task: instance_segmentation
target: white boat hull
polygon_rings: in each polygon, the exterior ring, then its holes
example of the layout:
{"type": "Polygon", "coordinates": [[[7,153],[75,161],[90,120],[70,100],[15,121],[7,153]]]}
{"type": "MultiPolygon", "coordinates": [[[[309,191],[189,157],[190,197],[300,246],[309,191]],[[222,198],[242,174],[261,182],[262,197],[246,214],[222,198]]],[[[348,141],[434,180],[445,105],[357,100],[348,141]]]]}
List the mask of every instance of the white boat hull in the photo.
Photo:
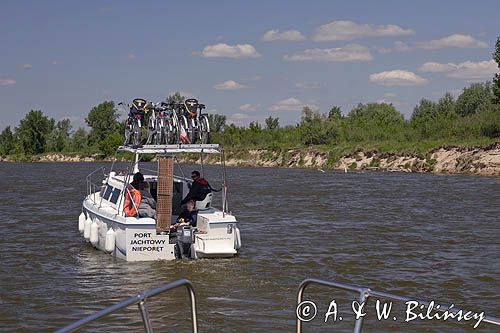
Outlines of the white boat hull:
{"type": "MultiPolygon", "coordinates": [[[[170,244],[170,235],[157,235],[156,230],[155,220],[150,218],[143,218],[125,217],[117,213],[113,207],[96,204],[100,201],[95,199],[97,193],[89,196],[83,201],[83,210],[87,218],[97,223],[98,236],[97,241],[92,244],[95,248],[108,253],[115,257],[129,261],[176,260],[175,244],[170,244]],[[106,246],[106,242],[114,236],[114,247],[110,252],[110,245],[106,246]],[[110,238],[108,232],[111,228],[114,232],[110,238]]],[[[235,217],[229,214],[225,214],[213,208],[198,212],[198,228],[199,232],[195,233],[194,242],[192,246],[194,258],[211,258],[215,257],[224,258],[231,257],[237,254],[241,243],[235,217]]]]}

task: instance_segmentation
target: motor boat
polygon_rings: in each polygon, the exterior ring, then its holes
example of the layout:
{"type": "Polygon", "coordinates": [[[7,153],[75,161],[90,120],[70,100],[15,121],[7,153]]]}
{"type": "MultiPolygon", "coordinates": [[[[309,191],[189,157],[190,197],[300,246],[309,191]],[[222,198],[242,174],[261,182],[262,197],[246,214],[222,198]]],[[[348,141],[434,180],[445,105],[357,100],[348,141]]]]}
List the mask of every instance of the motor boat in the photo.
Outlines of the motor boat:
{"type": "Polygon", "coordinates": [[[125,171],[114,171],[115,161],[108,173],[101,167],[91,172],[87,177],[87,193],[82,206],[82,212],[79,217],[79,231],[85,240],[94,247],[115,257],[129,261],[170,260],[184,258],[196,259],[201,258],[225,258],[237,255],[241,247],[241,238],[237,220],[228,208],[227,183],[223,150],[216,144],[178,144],[168,145],[119,146],[118,151],[131,153],[133,159],[125,171]],[[181,211],[181,202],[188,192],[192,184],[192,180],[184,176],[181,165],[176,157],[181,154],[199,154],[203,174],[203,155],[208,154],[219,154],[222,171],[222,186],[219,191],[208,193],[204,199],[195,202],[194,213],[196,217],[196,225],[182,223],[173,228],[181,211]],[[144,176],[144,181],[148,183],[151,196],[157,201],[156,218],[147,217],[127,216],[124,211],[126,196],[130,192],[133,175],[140,171],[144,176]],[[139,170],[139,163],[145,155],[154,155],[158,166],[157,170],[139,170]],[[220,192],[222,207],[219,209],[212,206],[213,198],[220,192]],[[174,169],[179,170],[181,174],[174,174],[174,169]]]}

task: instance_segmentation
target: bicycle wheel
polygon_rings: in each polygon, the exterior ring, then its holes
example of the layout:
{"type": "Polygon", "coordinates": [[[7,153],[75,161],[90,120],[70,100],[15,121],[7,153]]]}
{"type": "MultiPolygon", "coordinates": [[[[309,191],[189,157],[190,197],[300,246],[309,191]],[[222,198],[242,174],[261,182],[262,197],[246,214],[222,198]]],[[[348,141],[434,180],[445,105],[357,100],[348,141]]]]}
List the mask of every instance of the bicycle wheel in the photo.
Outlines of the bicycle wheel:
{"type": "Polygon", "coordinates": [[[164,128],[164,134],[165,140],[167,144],[174,144],[176,143],[176,139],[178,136],[176,129],[177,129],[174,125],[174,121],[167,121],[167,123],[165,127],[164,128]]]}
{"type": "Polygon", "coordinates": [[[124,144],[124,146],[128,145],[128,144],[130,140],[130,136],[131,132],[128,123],[125,128],[124,134],[125,138],[123,146],[124,144]]]}
{"type": "Polygon", "coordinates": [[[162,119],[157,119],[155,126],[154,137],[155,135],[155,143],[156,145],[160,145],[163,144],[163,123],[162,119]]]}
{"type": "Polygon", "coordinates": [[[199,131],[198,129],[199,136],[199,140],[201,144],[205,144],[208,143],[209,139],[210,128],[208,119],[205,115],[201,115],[199,121],[199,131]]]}
{"type": "Polygon", "coordinates": [[[133,145],[136,146],[140,145],[141,141],[141,132],[140,134],[141,129],[136,119],[133,124],[133,145]]]}
{"type": "Polygon", "coordinates": [[[157,128],[154,118],[153,120],[153,116],[151,116],[148,121],[148,133],[147,137],[146,144],[150,144],[153,142],[153,138],[157,132],[156,129],[157,128]]]}
{"type": "Polygon", "coordinates": [[[187,118],[183,115],[179,118],[179,143],[191,143],[189,135],[189,126],[187,118]]]}
{"type": "Polygon", "coordinates": [[[192,118],[190,119],[188,119],[188,132],[189,142],[193,144],[196,143],[197,139],[197,123],[196,119],[192,118]]]}

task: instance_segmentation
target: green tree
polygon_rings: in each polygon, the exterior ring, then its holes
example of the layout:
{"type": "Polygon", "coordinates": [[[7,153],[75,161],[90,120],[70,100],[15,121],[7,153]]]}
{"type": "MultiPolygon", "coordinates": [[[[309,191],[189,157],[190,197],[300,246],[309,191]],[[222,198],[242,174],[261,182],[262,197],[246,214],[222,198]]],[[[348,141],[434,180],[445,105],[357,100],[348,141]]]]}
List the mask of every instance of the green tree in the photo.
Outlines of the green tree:
{"type": "Polygon", "coordinates": [[[298,126],[299,135],[303,144],[308,145],[320,145],[329,143],[336,139],[338,135],[338,131],[334,123],[326,120],[325,116],[307,106],[302,109],[301,122],[298,126]]]}
{"type": "Polygon", "coordinates": [[[456,113],[463,117],[471,115],[476,113],[477,110],[482,106],[484,107],[492,103],[492,95],[491,86],[489,82],[485,83],[476,83],[472,84],[468,87],[463,89],[463,91],[456,101],[456,113]]]}
{"type": "Polygon", "coordinates": [[[250,122],[249,126],[249,130],[253,131],[254,132],[260,132],[262,130],[261,125],[257,122],[255,121],[251,121],[253,122],[250,122]]]}
{"type": "Polygon", "coordinates": [[[185,101],[185,97],[178,92],[174,92],[176,93],[170,95],[166,97],[165,102],[171,104],[182,103],[185,101]]]}
{"type": "Polygon", "coordinates": [[[210,131],[213,132],[218,133],[223,131],[225,127],[226,123],[226,117],[225,115],[213,114],[209,114],[208,117],[210,127],[210,131]]]}
{"type": "Polygon", "coordinates": [[[279,118],[274,118],[271,116],[269,116],[269,117],[265,119],[266,127],[266,129],[271,130],[273,130],[279,127],[279,118]]]}
{"type": "Polygon", "coordinates": [[[87,146],[87,134],[84,128],[78,128],[73,135],[72,140],[72,146],[73,150],[77,151],[81,151],[85,149],[87,146]]]}
{"type": "Polygon", "coordinates": [[[99,142],[99,149],[104,155],[105,156],[109,156],[114,155],[118,147],[119,146],[123,143],[123,139],[121,135],[117,133],[112,133],[109,135],[104,139],[99,142]]]}
{"type": "MultiPolygon", "coordinates": [[[[496,73],[493,79],[493,92],[495,100],[495,103],[500,104],[500,74],[496,73]]],[[[497,64],[497,65],[500,70],[500,36],[498,37],[497,38],[496,45],[494,55],[493,53],[493,58],[497,64]]]]}
{"type": "Polygon", "coordinates": [[[301,113],[301,123],[309,123],[313,121],[313,120],[317,118],[321,118],[320,114],[316,112],[315,112],[308,106],[304,106],[301,113]]]}
{"type": "Polygon", "coordinates": [[[117,112],[114,107],[114,102],[110,101],[106,101],[92,108],[85,120],[91,129],[88,139],[89,139],[89,144],[93,145],[105,139],[110,134],[118,132],[119,125],[117,120],[118,116],[117,112]]]}
{"type": "Polygon", "coordinates": [[[342,114],[341,109],[339,106],[333,106],[330,110],[328,116],[329,119],[338,119],[342,118],[342,114]]]}
{"type": "Polygon", "coordinates": [[[0,137],[0,155],[3,156],[7,155],[13,150],[14,146],[14,135],[12,131],[10,126],[8,126],[1,132],[0,137]]]}
{"type": "Polygon", "coordinates": [[[438,107],[435,102],[425,99],[424,97],[414,109],[412,114],[411,119],[412,124],[417,125],[430,121],[436,118],[438,111],[438,107]]]}
{"type": "Polygon", "coordinates": [[[404,122],[404,118],[402,114],[397,111],[392,104],[382,103],[373,103],[361,104],[361,103],[348,114],[348,118],[352,120],[360,122],[368,125],[374,125],[385,126],[393,124],[398,124],[404,122]]]}
{"type": "Polygon", "coordinates": [[[456,113],[455,111],[456,107],[456,103],[451,93],[447,92],[442,98],[440,98],[437,104],[437,113],[439,117],[453,117],[456,113]]]}
{"type": "Polygon", "coordinates": [[[69,119],[63,119],[58,122],[54,128],[48,136],[47,141],[47,150],[51,151],[60,152],[64,150],[68,146],[71,129],[71,124],[69,119]]]}
{"type": "Polygon", "coordinates": [[[21,143],[24,153],[27,155],[39,154],[44,152],[46,147],[46,137],[52,130],[54,126],[54,120],[47,117],[39,110],[31,110],[20,122],[19,126],[16,129],[16,133],[21,143]]]}
{"type": "Polygon", "coordinates": [[[403,115],[396,110],[392,104],[382,103],[373,103],[361,104],[352,109],[343,122],[343,130],[342,134],[345,140],[353,142],[388,140],[396,138],[396,140],[402,140],[403,131],[406,124],[403,115]]]}

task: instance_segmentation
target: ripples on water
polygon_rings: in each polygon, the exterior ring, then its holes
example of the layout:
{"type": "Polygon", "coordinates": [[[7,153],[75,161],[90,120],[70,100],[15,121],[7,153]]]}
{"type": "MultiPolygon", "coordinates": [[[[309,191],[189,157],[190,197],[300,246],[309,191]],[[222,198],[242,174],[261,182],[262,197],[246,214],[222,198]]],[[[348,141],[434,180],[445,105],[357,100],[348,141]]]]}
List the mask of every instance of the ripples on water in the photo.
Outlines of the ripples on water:
{"type": "MultiPolygon", "coordinates": [[[[78,234],[77,222],[86,188],[84,176],[101,164],[95,163],[0,164],[1,206],[0,239],[0,323],[2,331],[51,331],[141,291],[184,277],[192,281],[197,291],[200,331],[289,332],[294,330],[294,303],[298,284],[308,276],[369,286],[375,289],[428,299],[435,299],[446,305],[450,302],[498,316],[500,261],[498,204],[500,200],[500,179],[462,176],[443,176],[427,174],[369,173],[320,173],[315,170],[234,168],[228,169],[230,208],[239,218],[243,244],[241,255],[233,259],[160,262],[126,263],[91,248],[78,234]]],[[[188,299],[183,289],[151,301],[150,307],[154,327],[167,331],[183,332],[189,329],[188,299]]],[[[467,324],[445,324],[435,321],[415,321],[409,324],[379,323],[369,317],[364,327],[370,332],[429,332],[494,331],[492,327],[484,324],[476,331],[467,324]]],[[[121,316],[115,315],[91,327],[90,331],[108,332],[141,330],[140,314],[131,307],[121,316]]],[[[351,300],[356,296],[311,286],[306,296],[318,301],[325,311],[331,298],[351,300]]],[[[324,332],[338,328],[347,332],[352,323],[323,324],[320,317],[305,325],[305,331],[324,332]]],[[[217,186],[218,170],[207,168],[208,178],[217,186]]]]}

